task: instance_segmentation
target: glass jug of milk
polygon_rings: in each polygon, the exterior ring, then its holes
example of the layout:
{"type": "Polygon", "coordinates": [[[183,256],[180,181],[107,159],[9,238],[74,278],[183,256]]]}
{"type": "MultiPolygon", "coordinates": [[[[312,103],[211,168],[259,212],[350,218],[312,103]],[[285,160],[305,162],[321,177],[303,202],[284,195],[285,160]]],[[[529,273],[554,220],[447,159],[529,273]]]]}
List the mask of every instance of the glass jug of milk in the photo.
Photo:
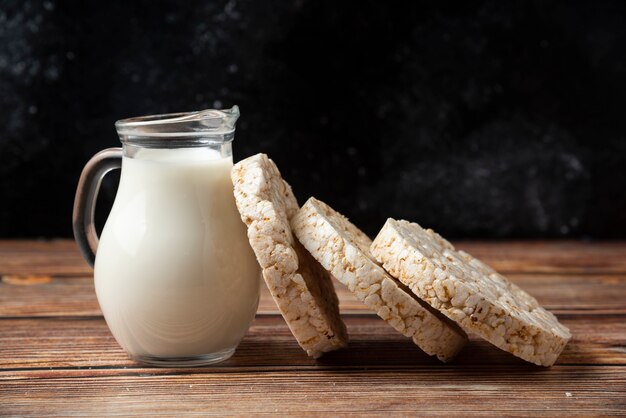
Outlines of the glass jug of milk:
{"type": "Polygon", "coordinates": [[[231,356],[246,332],[256,312],[259,297],[260,269],[247,239],[246,230],[235,205],[230,172],[232,165],[232,143],[239,112],[236,106],[228,110],[214,110],[133,118],[117,121],[116,126],[123,147],[107,149],[95,155],[85,166],[78,186],[74,208],[73,226],[77,243],[86,259],[94,268],[96,294],[107,324],[118,343],[137,361],[158,366],[199,366],[223,361],[231,356]],[[122,167],[119,188],[111,211],[99,240],[93,223],[95,202],[101,179],[109,170],[122,167]]]}

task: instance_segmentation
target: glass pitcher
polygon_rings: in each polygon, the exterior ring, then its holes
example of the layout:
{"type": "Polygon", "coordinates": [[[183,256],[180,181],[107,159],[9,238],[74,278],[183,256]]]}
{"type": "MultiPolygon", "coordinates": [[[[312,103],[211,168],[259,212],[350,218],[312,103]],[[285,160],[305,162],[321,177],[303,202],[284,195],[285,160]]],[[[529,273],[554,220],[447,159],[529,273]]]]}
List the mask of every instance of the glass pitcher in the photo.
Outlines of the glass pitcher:
{"type": "Polygon", "coordinates": [[[123,147],[107,149],[95,155],[85,166],[78,185],[74,208],[73,224],[75,237],[83,255],[94,268],[96,294],[107,324],[119,344],[135,360],[152,365],[181,367],[211,364],[229,358],[246,332],[256,312],[259,297],[260,269],[247,239],[246,228],[236,208],[230,174],[232,164],[232,143],[239,112],[236,106],[228,110],[211,110],[125,119],[115,123],[123,147]],[[99,240],[94,225],[94,207],[101,179],[109,170],[122,167],[117,195],[99,240]]]}

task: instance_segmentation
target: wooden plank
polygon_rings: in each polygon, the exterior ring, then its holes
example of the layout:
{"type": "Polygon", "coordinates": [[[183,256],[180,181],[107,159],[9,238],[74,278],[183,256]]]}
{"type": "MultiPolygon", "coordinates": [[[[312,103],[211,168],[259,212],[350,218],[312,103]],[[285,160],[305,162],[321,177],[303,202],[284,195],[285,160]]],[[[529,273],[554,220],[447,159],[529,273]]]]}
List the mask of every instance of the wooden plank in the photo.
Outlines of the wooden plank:
{"type": "MultiPolygon", "coordinates": [[[[96,298],[92,277],[4,276],[0,282],[0,317],[35,316],[95,316],[101,314],[96,298]]],[[[536,297],[547,308],[557,313],[570,313],[584,310],[596,313],[626,313],[626,275],[564,275],[510,274],[509,278],[536,297]]],[[[342,313],[347,314],[369,312],[369,310],[350,293],[346,287],[336,282],[336,287],[340,302],[342,313]]],[[[262,314],[277,313],[277,307],[263,284],[258,312],[262,314]]]]}
{"type": "Polygon", "coordinates": [[[92,277],[68,278],[59,278],[47,276],[4,276],[0,281],[0,317],[27,316],[85,316],[102,315],[97,301],[92,277]]]}
{"type": "MultiPolygon", "coordinates": [[[[572,273],[585,274],[626,273],[626,241],[604,242],[564,241],[487,241],[481,242],[457,241],[457,247],[466,251],[481,259],[503,273],[523,272],[528,273],[572,273]]],[[[0,275],[48,275],[52,276],[89,275],[93,272],[79,254],[76,245],[70,240],[36,241],[5,240],[0,242],[0,275]]]]}
{"type": "Polygon", "coordinates": [[[337,289],[352,342],[348,349],[326,355],[317,361],[308,358],[296,343],[265,289],[262,294],[258,316],[232,359],[212,367],[188,369],[150,369],[129,360],[109,332],[97,306],[90,269],[83,261],[71,240],[52,241],[0,241],[0,415],[126,415],[136,413],[171,416],[182,413],[236,415],[289,413],[323,415],[386,413],[440,414],[465,416],[490,412],[499,415],[526,415],[544,413],[566,416],[610,415],[626,412],[626,242],[585,243],[581,242],[462,242],[457,245],[501,270],[555,312],[574,335],[555,367],[548,369],[532,366],[475,338],[452,364],[443,364],[425,354],[375,316],[367,312],[340,284],[337,289]]]}
{"type": "MultiPolygon", "coordinates": [[[[304,367],[352,368],[357,367],[380,368],[403,368],[427,365],[446,366],[421,352],[409,339],[402,336],[374,315],[352,315],[345,318],[351,340],[349,349],[327,354],[319,362],[309,358],[298,346],[282,318],[277,315],[261,315],[256,318],[234,357],[211,369],[235,368],[246,368],[252,371],[267,368],[304,367]]],[[[95,367],[137,367],[136,363],[130,361],[115,341],[103,320],[99,318],[49,318],[45,319],[0,319],[0,369],[95,367]]],[[[574,336],[559,359],[559,364],[617,364],[626,365],[626,315],[570,315],[562,318],[563,323],[570,328],[574,336]]],[[[474,339],[450,366],[483,364],[489,366],[499,364],[514,364],[521,368],[529,367],[536,368],[478,339],[474,339]]]]}
{"type": "Polygon", "coordinates": [[[486,414],[526,416],[532,414],[546,414],[564,416],[605,415],[623,413],[626,407],[626,367],[583,366],[555,367],[549,370],[521,369],[509,366],[491,367],[471,366],[458,369],[424,366],[407,370],[380,371],[334,370],[279,371],[250,374],[241,372],[222,373],[198,373],[182,375],[152,375],[150,370],[131,372],[121,376],[106,375],[85,377],[77,376],[4,381],[0,387],[0,394],[5,413],[22,416],[115,415],[141,414],[171,416],[196,414],[237,415],[266,414],[317,415],[407,413],[422,415],[439,414],[462,416],[486,414]]]}
{"type": "Polygon", "coordinates": [[[620,273],[626,272],[626,243],[622,241],[606,241],[600,242],[584,241],[454,241],[455,246],[484,261],[501,273],[534,273],[587,274],[620,273]]]}
{"type": "Polygon", "coordinates": [[[93,271],[80,254],[74,241],[65,239],[58,240],[40,241],[26,240],[0,240],[0,275],[21,275],[25,276],[40,275],[91,275],[93,271]]]}

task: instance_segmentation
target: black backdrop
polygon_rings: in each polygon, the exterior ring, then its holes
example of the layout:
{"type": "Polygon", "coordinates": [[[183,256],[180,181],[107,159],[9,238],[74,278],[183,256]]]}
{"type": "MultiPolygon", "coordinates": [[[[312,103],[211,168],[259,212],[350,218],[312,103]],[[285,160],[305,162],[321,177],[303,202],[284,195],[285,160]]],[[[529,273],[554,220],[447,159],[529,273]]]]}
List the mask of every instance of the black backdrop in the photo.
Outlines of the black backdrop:
{"type": "MultiPolygon", "coordinates": [[[[274,158],[301,201],[312,195],[328,202],[373,235],[387,216],[411,219],[454,237],[626,237],[626,1],[433,2],[329,1],[229,1],[56,2],[2,1],[0,19],[0,237],[70,236],[73,194],[81,168],[93,152],[118,144],[113,124],[116,119],[138,115],[240,105],[242,112],[235,143],[236,159],[262,151],[274,158]]],[[[114,176],[104,184],[98,217],[102,220],[116,193],[114,176]]]]}

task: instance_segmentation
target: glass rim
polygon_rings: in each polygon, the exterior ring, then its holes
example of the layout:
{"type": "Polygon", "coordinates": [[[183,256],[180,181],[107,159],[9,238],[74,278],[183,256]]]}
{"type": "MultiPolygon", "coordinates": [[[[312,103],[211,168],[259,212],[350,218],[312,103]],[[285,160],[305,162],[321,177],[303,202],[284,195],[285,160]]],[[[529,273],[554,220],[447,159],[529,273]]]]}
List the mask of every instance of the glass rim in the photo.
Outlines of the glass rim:
{"type": "Polygon", "coordinates": [[[133,140],[165,138],[171,139],[182,138],[191,139],[195,138],[216,141],[226,141],[232,139],[240,113],[238,106],[234,105],[231,109],[208,109],[197,111],[150,115],[122,119],[115,122],[115,126],[122,142],[133,142],[133,140]]]}

